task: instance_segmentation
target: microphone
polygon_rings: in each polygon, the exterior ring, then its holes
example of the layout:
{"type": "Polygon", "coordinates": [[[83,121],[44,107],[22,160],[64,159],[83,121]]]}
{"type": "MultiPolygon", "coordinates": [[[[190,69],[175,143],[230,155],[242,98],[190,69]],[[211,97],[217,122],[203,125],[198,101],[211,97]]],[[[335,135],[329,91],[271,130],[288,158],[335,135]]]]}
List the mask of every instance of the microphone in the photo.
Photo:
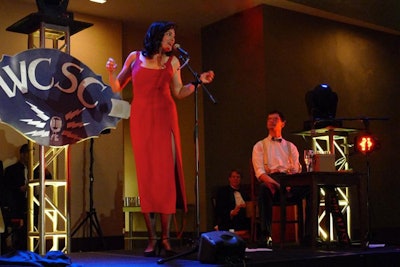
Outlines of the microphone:
{"type": "Polygon", "coordinates": [[[176,43],[174,45],[174,49],[178,50],[180,53],[188,57],[189,55],[189,53],[182,48],[181,48],[180,44],[176,43]]]}

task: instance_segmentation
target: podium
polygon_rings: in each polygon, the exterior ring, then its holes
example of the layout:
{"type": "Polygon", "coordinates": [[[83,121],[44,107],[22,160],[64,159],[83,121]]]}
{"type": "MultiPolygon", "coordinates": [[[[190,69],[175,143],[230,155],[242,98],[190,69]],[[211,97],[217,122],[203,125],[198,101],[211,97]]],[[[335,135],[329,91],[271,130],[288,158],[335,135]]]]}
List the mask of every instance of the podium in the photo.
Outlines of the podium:
{"type": "MultiPolygon", "coordinates": [[[[357,202],[358,208],[358,212],[354,215],[359,218],[358,223],[360,231],[360,237],[362,246],[365,247],[366,243],[366,223],[368,220],[367,193],[367,185],[363,175],[359,173],[347,171],[340,171],[335,172],[309,172],[286,175],[279,177],[279,182],[281,185],[280,195],[281,193],[281,210],[286,204],[286,193],[284,189],[288,186],[306,186],[310,188],[311,192],[310,196],[311,207],[310,211],[311,215],[309,219],[308,224],[311,236],[311,246],[316,247],[317,243],[317,235],[329,245],[334,239],[332,230],[329,232],[323,229],[332,229],[332,220],[324,220],[323,223],[320,215],[321,207],[318,208],[318,201],[321,200],[317,197],[320,193],[319,189],[326,187],[346,187],[344,188],[355,187],[357,194],[357,201],[350,204],[354,206],[357,202]]],[[[333,208],[328,200],[324,206],[326,214],[331,214],[333,208]]],[[[351,226],[349,217],[350,203],[348,203],[347,231],[350,235],[351,226]]],[[[282,244],[284,243],[285,231],[282,231],[281,234],[282,244]]],[[[284,220],[281,219],[281,226],[283,230],[285,230],[284,220]]],[[[281,218],[285,218],[285,213],[281,214],[281,218]]]]}
{"type": "Polygon", "coordinates": [[[356,133],[359,131],[357,129],[337,127],[333,126],[328,126],[316,129],[312,129],[295,133],[295,135],[300,135],[305,138],[306,137],[311,138],[311,142],[312,148],[316,153],[324,153],[335,154],[335,168],[338,170],[348,170],[349,168],[348,158],[349,154],[349,146],[347,138],[348,138],[349,134],[356,133]]]}
{"type": "MultiPolygon", "coordinates": [[[[295,133],[293,134],[303,136],[301,137],[311,139],[311,148],[317,153],[325,154],[325,153],[334,155],[335,159],[334,164],[335,170],[340,171],[345,171],[349,170],[349,151],[348,136],[358,132],[358,129],[347,128],[343,128],[341,124],[336,125],[325,125],[321,128],[311,129],[295,133]]],[[[326,193],[322,187],[320,189],[320,194],[318,218],[318,234],[321,239],[331,241],[335,240],[332,215],[327,216],[328,213],[326,209],[327,204],[325,199],[326,193]]],[[[349,187],[335,187],[339,197],[338,201],[342,214],[346,217],[347,231],[351,238],[351,215],[349,195],[349,187]]]]}

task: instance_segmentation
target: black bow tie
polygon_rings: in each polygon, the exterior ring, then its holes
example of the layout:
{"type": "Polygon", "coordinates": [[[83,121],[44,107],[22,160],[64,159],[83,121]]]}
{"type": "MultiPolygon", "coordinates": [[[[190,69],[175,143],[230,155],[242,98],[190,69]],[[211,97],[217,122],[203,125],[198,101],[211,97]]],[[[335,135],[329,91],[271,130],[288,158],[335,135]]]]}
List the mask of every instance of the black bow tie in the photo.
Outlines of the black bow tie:
{"type": "Polygon", "coordinates": [[[282,138],[280,138],[272,137],[271,140],[274,141],[281,143],[282,142],[282,138]]]}

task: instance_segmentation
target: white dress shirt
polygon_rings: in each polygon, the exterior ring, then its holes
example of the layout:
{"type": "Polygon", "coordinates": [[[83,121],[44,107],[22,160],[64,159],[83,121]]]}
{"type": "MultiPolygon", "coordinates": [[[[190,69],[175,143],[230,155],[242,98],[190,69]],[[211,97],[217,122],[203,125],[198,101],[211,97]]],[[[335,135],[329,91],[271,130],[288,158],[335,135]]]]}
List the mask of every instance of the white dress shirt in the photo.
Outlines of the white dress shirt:
{"type": "Polygon", "coordinates": [[[271,137],[269,136],[259,141],[254,145],[252,155],[252,161],[255,173],[257,180],[263,173],[270,174],[279,172],[284,173],[296,173],[301,172],[301,165],[299,162],[299,152],[294,144],[284,139],[281,140],[281,142],[273,141],[271,137]]]}

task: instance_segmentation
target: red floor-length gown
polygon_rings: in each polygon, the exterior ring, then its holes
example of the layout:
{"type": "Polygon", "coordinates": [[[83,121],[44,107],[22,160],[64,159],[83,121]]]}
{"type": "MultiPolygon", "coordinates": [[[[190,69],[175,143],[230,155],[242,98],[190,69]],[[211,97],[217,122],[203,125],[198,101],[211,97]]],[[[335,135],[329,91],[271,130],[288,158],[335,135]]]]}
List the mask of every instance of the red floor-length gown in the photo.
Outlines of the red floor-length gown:
{"type": "Polygon", "coordinates": [[[187,209],[182,160],[180,134],[176,106],[170,90],[170,83],[173,73],[173,69],[171,64],[172,56],[168,59],[164,69],[152,69],[143,67],[138,51],[137,56],[132,69],[133,97],[130,120],[130,127],[132,144],[136,165],[138,186],[142,212],[146,213],[150,212],[172,214],[176,212],[176,208],[183,208],[186,213],[187,209]],[[175,158],[174,160],[172,145],[175,144],[175,158]]]}

